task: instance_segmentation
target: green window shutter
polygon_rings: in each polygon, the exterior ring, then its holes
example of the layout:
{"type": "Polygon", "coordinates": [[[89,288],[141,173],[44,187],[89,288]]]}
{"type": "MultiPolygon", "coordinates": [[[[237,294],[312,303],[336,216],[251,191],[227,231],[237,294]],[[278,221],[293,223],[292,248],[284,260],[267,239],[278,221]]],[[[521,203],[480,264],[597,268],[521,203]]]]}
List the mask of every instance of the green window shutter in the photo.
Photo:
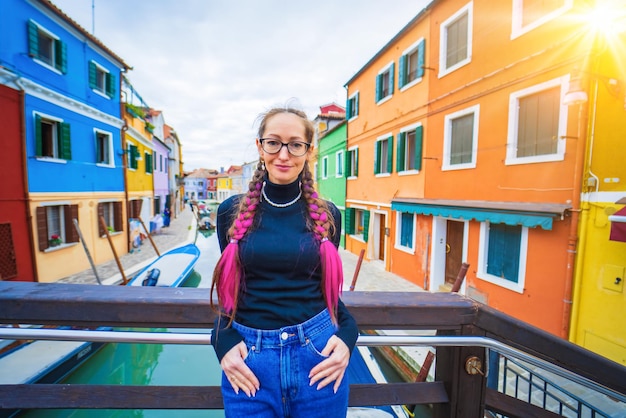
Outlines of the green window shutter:
{"type": "Polygon", "coordinates": [[[136,146],[131,144],[130,149],[130,156],[129,154],[130,159],[129,164],[131,169],[137,169],[138,165],[137,161],[138,155],[138,150],[136,146]]]}
{"type": "Polygon", "coordinates": [[[59,40],[55,40],[55,55],[56,53],[55,62],[55,67],[64,74],[68,73],[67,72],[67,45],[63,42],[59,40]]]}
{"type": "Polygon", "coordinates": [[[96,89],[97,79],[97,69],[96,65],[93,61],[89,61],[89,87],[92,89],[96,89]]]}
{"type": "Polygon", "coordinates": [[[387,151],[388,149],[387,162],[387,169],[389,173],[393,172],[393,166],[392,168],[393,160],[393,135],[388,138],[388,146],[387,151]]]}
{"type": "Polygon", "coordinates": [[[406,55],[402,55],[399,59],[399,78],[398,85],[401,89],[406,83],[406,65],[407,57],[406,55]]]}
{"type": "Polygon", "coordinates": [[[381,100],[381,93],[382,81],[382,77],[380,74],[376,76],[375,87],[375,101],[377,102],[381,100]]]}
{"type": "Polygon", "coordinates": [[[115,77],[112,73],[107,73],[106,78],[106,93],[109,98],[113,98],[115,94],[116,90],[115,83],[115,77]]]}
{"type": "Polygon", "coordinates": [[[374,160],[374,174],[379,174],[380,172],[380,167],[379,169],[380,161],[381,145],[381,141],[376,141],[375,145],[374,160]]]}
{"type": "Polygon", "coordinates": [[[354,172],[354,176],[358,176],[358,169],[359,157],[358,148],[357,148],[354,150],[355,154],[355,163],[354,172]]]}
{"type": "Polygon", "coordinates": [[[418,46],[417,75],[418,79],[424,76],[425,68],[424,70],[425,64],[425,41],[423,38],[422,40],[418,46]]]}
{"type": "Polygon", "coordinates": [[[389,71],[389,94],[392,95],[394,91],[394,83],[395,67],[395,63],[392,63],[390,68],[389,71]]]}
{"type": "Polygon", "coordinates": [[[415,157],[414,166],[417,171],[421,170],[422,166],[423,144],[423,126],[417,126],[415,133],[415,157]]]}
{"type": "Polygon", "coordinates": [[[35,115],[35,148],[36,146],[35,152],[36,156],[42,156],[43,154],[42,136],[41,127],[41,116],[37,115],[35,115]]]}
{"type": "Polygon", "coordinates": [[[349,97],[346,102],[346,119],[350,119],[353,116],[352,111],[352,104],[353,102],[349,97]]]}
{"type": "Polygon", "coordinates": [[[71,160],[71,145],[70,124],[66,123],[58,123],[58,129],[60,149],[59,157],[66,160],[71,160]]]}
{"type": "Polygon", "coordinates": [[[145,164],[145,172],[148,173],[152,173],[152,155],[148,153],[146,153],[144,154],[145,164]]]}
{"type": "Polygon", "coordinates": [[[38,32],[38,27],[34,22],[30,21],[28,23],[28,41],[29,55],[32,57],[38,57],[39,53],[38,32]]]}
{"type": "Polygon", "coordinates": [[[359,115],[359,93],[357,93],[355,97],[354,103],[353,116],[355,116],[359,115]]]}
{"type": "Polygon", "coordinates": [[[402,132],[397,135],[397,155],[396,168],[397,172],[405,171],[405,158],[406,136],[406,132],[402,132]]]}
{"type": "Polygon", "coordinates": [[[354,234],[355,227],[354,223],[354,219],[355,209],[353,208],[346,208],[345,211],[345,230],[346,234],[350,235],[354,234]]]}
{"type": "Polygon", "coordinates": [[[366,211],[363,211],[364,222],[364,226],[363,237],[365,242],[368,242],[369,234],[369,233],[370,211],[364,210],[366,211]]]}

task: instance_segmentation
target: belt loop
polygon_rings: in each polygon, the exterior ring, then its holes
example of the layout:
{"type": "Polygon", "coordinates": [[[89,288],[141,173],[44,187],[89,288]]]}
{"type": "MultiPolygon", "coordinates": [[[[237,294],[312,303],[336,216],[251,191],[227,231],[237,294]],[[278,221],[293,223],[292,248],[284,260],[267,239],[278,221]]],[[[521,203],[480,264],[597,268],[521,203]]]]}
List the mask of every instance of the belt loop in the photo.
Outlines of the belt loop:
{"type": "Polygon", "coordinates": [[[257,339],[256,343],[255,352],[260,352],[262,347],[262,330],[257,330],[257,339]]]}
{"type": "Polygon", "coordinates": [[[302,346],[306,345],[307,341],[307,337],[305,334],[305,332],[303,324],[298,324],[297,327],[298,337],[300,342],[302,346]]]}

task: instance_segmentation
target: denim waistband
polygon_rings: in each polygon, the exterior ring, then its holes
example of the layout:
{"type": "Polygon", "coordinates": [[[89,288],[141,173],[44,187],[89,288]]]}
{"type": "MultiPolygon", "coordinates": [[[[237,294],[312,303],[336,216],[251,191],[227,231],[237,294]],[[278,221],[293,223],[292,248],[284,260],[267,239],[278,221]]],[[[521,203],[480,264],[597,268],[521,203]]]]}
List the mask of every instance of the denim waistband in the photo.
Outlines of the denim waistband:
{"type": "Polygon", "coordinates": [[[257,350],[260,350],[262,346],[266,348],[283,346],[291,344],[306,344],[306,339],[326,330],[330,327],[335,328],[327,308],[321,312],[305,322],[299,324],[271,330],[257,329],[245,326],[234,321],[232,326],[241,334],[244,339],[255,345],[257,350]]]}

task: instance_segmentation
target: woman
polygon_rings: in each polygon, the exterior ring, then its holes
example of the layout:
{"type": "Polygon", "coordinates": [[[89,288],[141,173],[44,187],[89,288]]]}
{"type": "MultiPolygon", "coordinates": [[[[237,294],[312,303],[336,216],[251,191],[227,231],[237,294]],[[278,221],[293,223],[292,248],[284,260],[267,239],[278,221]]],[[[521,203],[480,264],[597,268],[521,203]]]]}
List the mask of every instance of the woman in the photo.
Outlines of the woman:
{"type": "Polygon", "coordinates": [[[314,128],[304,112],[291,108],[274,108],[262,115],[256,143],[261,158],[247,193],[229,198],[218,207],[217,232],[222,254],[214,272],[212,289],[217,291],[219,316],[211,338],[223,370],[222,389],[226,417],[344,417],[347,412],[349,386],[344,374],[358,335],[357,324],[339,298],[342,282],[342,266],[337,249],[341,230],[340,213],[334,205],[319,198],[313,187],[313,178],[307,162],[312,153],[314,128]]]}

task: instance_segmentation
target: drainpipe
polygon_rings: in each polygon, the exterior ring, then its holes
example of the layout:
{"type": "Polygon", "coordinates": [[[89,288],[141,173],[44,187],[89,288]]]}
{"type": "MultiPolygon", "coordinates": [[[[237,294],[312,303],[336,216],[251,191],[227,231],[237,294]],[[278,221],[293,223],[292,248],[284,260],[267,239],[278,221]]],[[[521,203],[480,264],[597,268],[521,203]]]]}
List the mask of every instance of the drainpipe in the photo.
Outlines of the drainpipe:
{"type": "Polygon", "coordinates": [[[578,305],[578,300],[581,277],[581,263],[577,257],[578,243],[582,243],[583,249],[586,238],[586,229],[589,206],[587,201],[581,201],[583,174],[587,169],[584,158],[589,146],[587,139],[593,137],[593,129],[581,129],[588,124],[588,106],[580,103],[578,115],[578,130],[576,148],[576,157],[573,182],[573,195],[570,226],[568,240],[565,286],[563,300],[563,312],[561,332],[561,338],[568,339],[571,334],[570,328],[573,323],[576,328],[578,305]],[[578,231],[579,223],[581,227],[581,232],[579,238],[578,231]],[[574,304],[574,312],[572,309],[574,304]]]}
{"type": "Polygon", "coordinates": [[[25,206],[25,215],[27,222],[28,233],[31,238],[29,241],[31,252],[30,260],[32,265],[33,277],[33,282],[38,282],[38,272],[36,259],[35,255],[37,250],[35,246],[35,238],[33,226],[33,217],[30,208],[30,202],[28,172],[27,163],[28,165],[26,146],[25,93],[26,89],[21,83],[21,77],[17,75],[13,82],[18,88],[20,92],[19,97],[19,102],[21,121],[20,132],[22,164],[22,177],[24,180],[24,185],[23,190],[25,206]]]}

